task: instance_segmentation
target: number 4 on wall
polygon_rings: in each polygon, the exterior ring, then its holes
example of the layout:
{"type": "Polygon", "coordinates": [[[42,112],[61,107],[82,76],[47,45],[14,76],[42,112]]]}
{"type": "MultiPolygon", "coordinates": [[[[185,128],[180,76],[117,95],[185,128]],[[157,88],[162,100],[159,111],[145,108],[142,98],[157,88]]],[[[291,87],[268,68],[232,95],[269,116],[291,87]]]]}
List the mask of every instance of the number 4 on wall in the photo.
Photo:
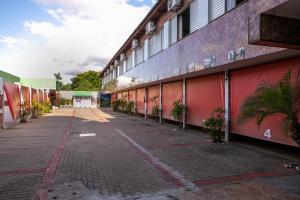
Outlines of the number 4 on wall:
{"type": "Polygon", "coordinates": [[[271,139],[271,131],[272,130],[268,129],[264,132],[264,137],[268,138],[266,139],[271,139]]]}

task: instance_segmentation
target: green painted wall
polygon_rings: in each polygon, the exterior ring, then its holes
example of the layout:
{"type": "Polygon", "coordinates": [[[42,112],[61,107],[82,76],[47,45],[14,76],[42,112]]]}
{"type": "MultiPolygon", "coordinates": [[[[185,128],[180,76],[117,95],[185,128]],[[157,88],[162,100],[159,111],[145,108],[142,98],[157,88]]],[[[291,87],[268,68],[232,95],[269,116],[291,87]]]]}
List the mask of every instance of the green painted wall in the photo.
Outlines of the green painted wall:
{"type": "Polygon", "coordinates": [[[20,82],[20,77],[15,76],[6,72],[0,70],[0,77],[3,77],[4,80],[8,82],[14,83],[16,82],[20,82]]]}

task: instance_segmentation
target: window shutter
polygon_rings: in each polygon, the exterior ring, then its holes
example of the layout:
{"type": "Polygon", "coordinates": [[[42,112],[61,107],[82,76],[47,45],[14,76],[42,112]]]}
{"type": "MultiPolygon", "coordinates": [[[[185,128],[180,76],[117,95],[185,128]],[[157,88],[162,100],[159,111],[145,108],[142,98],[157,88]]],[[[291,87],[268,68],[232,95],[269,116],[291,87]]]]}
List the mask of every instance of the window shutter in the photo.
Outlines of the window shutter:
{"type": "Polygon", "coordinates": [[[161,30],[159,31],[151,37],[150,42],[150,55],[152,56],[161,51],[162,45],[162,35],[161,37],[162,33],[161,30]]]}
{"type": "Polygon", "coordinates": [[[175,44],[173,43],[177,42],[177,16],[175,16],[172,20],[171,18],[170,25],[170,44],[175,44]]]}
{"type": "Polygon", "coordinates": [[[223,14],[225,13],[225,0],[210,0],[209,3],[209,15],[210,21],[211,21],[217,18],[223,14]]]}
{"type": "Polygon", "coordinates": [[[190,7],[190,31],[191,33],[197,30],[198,28],[199,30],[199,23],[198,6],[198,0],[195,0],[191,2],[190,7]]]}
{"type": "Polygon", "coordinates": [[[169,44],[169,33],[170,29],[169,25],[169,21],[166,21],[163,27],[163,31],[162,35],[163,37],[162,42],[163,40],[163,47],[161,48],[165,49],[168,48],[169,44]]]}
{"type": "Polygon", "coordinates": [[[149,39],[146,39],[144,43],[144,60],[147,60],[149,56],[149,39]]]}
{"type": "Polygon", "coordinates": [[[131,69],[132,67],[132,54],[129,54],[128,58],[127,67],[127,71],[131,69]]]}
{"type": "Polygon", "coordinates": [[[136,62],[137,65],[143,62],[144,58],[144,54],[143,56],[144,53],[143,48],[144,50],[143,46],[144,47],[143,45],[139,47],[136,52],[137,55],[136,56],[137,60],[136,58],[137,61],[136,62]]]}

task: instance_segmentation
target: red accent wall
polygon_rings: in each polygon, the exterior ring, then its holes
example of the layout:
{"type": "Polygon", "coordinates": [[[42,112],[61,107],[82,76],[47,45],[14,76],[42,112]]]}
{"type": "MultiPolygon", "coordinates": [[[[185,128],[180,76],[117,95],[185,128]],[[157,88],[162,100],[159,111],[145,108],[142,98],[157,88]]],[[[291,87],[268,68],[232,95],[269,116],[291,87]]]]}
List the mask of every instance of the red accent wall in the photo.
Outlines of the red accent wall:
{"type": "Polygon", "coordinates": [[[139,88],[141,89],[137,89],[137,113],[143,114],[145,113],[144,106],[145,90],[144,88],[139,88]]]}
{"type": "Polygon", "coordinates": [[[175,82],[164,84],[162,86],[162,117],[166,119],[172,120],[171,112],[172,110],[174,101],[178,100],[182,100],[182,82],[180,81],[176,82],[175,82]]]}
{"type": "Polygon", "coordinates": [[[266,118],[262,125],[260,129],[256,126],[254,119],[250,122],[240,125],[236,122],[239,115],[239,110],[242,103],[246,97],[254,93],[255,90],[260,83],[274,83],[281,79],[285,73],[287,73],[289,69],[292,69],[292,76],[297,76],[297,71],[300,67],[300,58],[296,59],[278,62],[270,64],[261,65],[254,67],[239,70],[231,72],[231,112],[232,122],[231,126],[232,132],[239,133],[239,134],[261,139],[275,142],[285,144],[297,146],[297,144],[289,138],[285,132],[282,128],[282,116],[278,115],[273,116],[266,118]],[[269,139],[263,135],[269,128],[271,132],[271,138],[269,139]]]}
{"type": "Polygon", "coordinates": [[[25,105],[26,110],[29,111],[30,109],[30,88],[23,86],[21,86],[21,91],[22,95],[25,105]]]}
{"type": "Polygon", "coordinates": [[[153,107],[154,107],[155,103],[155,101],[151,98],[157,97],[156,100],[157,105],[160,106],[160,87],[161,86],[158,85],[154,86],[148,87],[147,104],[147,114],[150,115],[151,115],[153,107]]]}
{"type": "Polygon", "coordinates": [[[4,82],[4,90],[7,98],[7,102],[9,107],[9,109],[12,115],[12,118],[15,120],[19,119],[21,110],[21,103],[19,87],[16,85],[12,83],[4,82]]]}
{"type": "Polygon", "coordinates": [[[224,74],[216,74],[208,76],[196,78],[186,80],[186,96],[187,114],[186,119],[188,124],[202,126],[203,120],[207,119],[211,114],[215,108],[221,107],[224,108],[224,74]]]}

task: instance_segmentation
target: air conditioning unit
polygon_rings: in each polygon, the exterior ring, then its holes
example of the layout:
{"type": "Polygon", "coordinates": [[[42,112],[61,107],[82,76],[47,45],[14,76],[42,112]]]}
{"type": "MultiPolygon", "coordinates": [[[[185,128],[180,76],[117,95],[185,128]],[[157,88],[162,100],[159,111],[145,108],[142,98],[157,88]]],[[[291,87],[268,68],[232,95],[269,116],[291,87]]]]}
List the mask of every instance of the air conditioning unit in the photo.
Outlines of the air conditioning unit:
{"type": "Polygon", "coordinates": [[[122,61],[126,59],[126,56],[123,52],[120,56],[120,61],[122,61]]]}
{"type": "Polygon", "coordinates": [[[132,49],[136,49],[139,45],[139,41],[137,39],[133,39],[132,44],[132,49]]]}
{"type": "Polygon", "coordinates": [[[116,67],[119,63],[119,61],[117,60],[116,61],[115,59],[114,64],[116,67]]]}
{"type": "Polygon", "coordinates": [[[183,1],[184,0],[168,0],[168,10],[171,11],[176,11],[180,8],[182,7],[183,1]]]}
{"type": "Polygon", "coordinates": [[[146,33],[147,35],[151,35],[155,32],[156,26],[154,22],[153,21],[149,21],[146,26],[146,33]]]}

